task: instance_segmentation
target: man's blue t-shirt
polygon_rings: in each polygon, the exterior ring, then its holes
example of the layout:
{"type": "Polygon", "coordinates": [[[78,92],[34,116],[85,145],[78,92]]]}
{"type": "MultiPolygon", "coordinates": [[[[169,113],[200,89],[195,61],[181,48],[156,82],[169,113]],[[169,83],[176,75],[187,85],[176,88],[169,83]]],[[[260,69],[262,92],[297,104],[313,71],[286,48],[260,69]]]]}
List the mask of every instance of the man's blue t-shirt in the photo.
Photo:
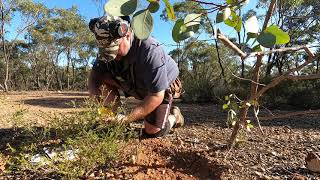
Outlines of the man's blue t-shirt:
{"type": "Polygon", "coordinates": [[[145,97],[148,92],[155,93],[167,89],[173,81],[177,78],[179,74],[179,70],[176,62],[167,54],[166,54],[158,41],[151,37],[145,40],[140,40],[135,37],[132,43],[132,45],[128,53],[122,60],[127,61],[131,67],[133,65],[133,73],[135,84],[135,89],[141,97],[145,97]]]}
{"type": "Polygon", "coordinates": [[[110,73],[115,80],[122,86],[125,93],[136,97],[140,99],[144,98],[148,93],[155,93],[167,89],[170,85],[178,76],[179,72],[177,64],[170,56],[165,53],[159,42],[154,39],[155,38],[150,37],[145,40],[140,40],[135,37],[132,42],[132,45],[127,55],[121,58],[121,60],[115,60],[107,62],[104,62],[98,59],[96,61],[93,68],[102,75],[105,73],[110,73]]]}
{"type": "Polygon", "coordinates": [[[177,64],[170,56],[166,54],[160,43],[153,38],[150,37],[145,40],[141,40],[134,38],[132,45],[127,55],[121,59],[128,62],[130,66],[134,66],[134,72],[135,88],[145,95],[149,92],[154,93],[167,89],[170,85],[178,76],[179,72],[177,64]]]}

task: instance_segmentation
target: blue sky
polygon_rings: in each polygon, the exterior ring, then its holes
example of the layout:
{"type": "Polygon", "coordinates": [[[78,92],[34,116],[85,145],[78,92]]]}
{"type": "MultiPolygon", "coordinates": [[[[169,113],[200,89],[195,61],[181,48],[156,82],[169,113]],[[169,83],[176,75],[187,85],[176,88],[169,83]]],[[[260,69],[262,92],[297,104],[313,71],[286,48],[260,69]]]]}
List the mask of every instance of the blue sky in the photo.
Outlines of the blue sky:
{"type": "MultiPolygon", "coordinates": [[[[94,17],[97,17],[103,15],[103,11],[102,7],[99,8],[97,4],[96,4],[91,0],[37,0],[35,1],[44,3],[47,7],[51,8],[55,7],[64,8],[71,8],[75,4],[78,8],[80,14],[84,16],[87,21],[94,17]]],[[[152,35],[162,43],[164,47],[167,52],[174,48],[175,43],[172,39],[171,35],[171,31],[174,24],[174,22],[165,22],[160,20],[160,16],[161,12],[164,8],[164,4],[162,2],[160,8],[157,13],[153,14],[154,20],[154,27],[152,35]]],[[[235,32],[232,28],[228,28],[222,25],[218,25],[223,31],[225,35],[230,36],[234,36],[235,32]]],[[[244,6],[243,13],[250,9],[254,9],[257,2],[257,0],[251,0],[248,5],[244,6]]],[[[14,22],[11,27],[12,30],[19,26],[19,19],[20,18],[16,17],[14,22]]],[[[204,36],[200,36],[200,38],[209,38],[204,36]]],[[[172,4],[176,1],[169,0],[172,4]]],[[[141,0],[142,4],[146,1],[145,0],[141,0]]],[[[220,0],[215,2],[221,2],[220,0]]],[[[12,34],[8,36],[12,36],[12,34]]]]}

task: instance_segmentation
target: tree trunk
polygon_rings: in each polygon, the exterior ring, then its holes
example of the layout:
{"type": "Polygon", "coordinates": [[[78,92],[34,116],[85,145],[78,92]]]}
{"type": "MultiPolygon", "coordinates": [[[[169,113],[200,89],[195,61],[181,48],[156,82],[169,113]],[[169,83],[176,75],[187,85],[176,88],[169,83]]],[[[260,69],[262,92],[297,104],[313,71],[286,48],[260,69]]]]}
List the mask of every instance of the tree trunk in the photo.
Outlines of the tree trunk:
{"type": "Polygon", "coordinates": [[[272,60],[273,54],[271,54],[268,56],[268,60],[266,70],[266,74],[265,75],[266,77],[270,77],[271,75],[271,71],[273,67],[273,65],[274,65],[272,60]]]}
{"type": "Polygon", "coordinates": [[[4,5],[2,0],[0,0],[0,4],[1,18],[1,32],[2,48],[4,56],[5,68],[5,78],[3,82],[3,86],[2,86],[5,92],[7,92],[9,90],[8,87],[9,71],[9,58],[7,52],[5,41],[4,32],[5,34],[4,24],[5,26],[4,13],[4,5]]]}
{"type": "Polygon", "coordinates": [[[262,55],[258,55],[257,58],[256,64],[254,69],[252,79],[250,96],[248,97],[246,101],[244,101],[240,110],[240,118],[237,122],[234,128],[231,136],[228,143],[228,146],[231,147],[234,145],[238,133],[241,128],[245,127],[247,118],[248,111],[250,107],[251,106],[246,104],[249,103],[251,103],[251,101],[256,101],[257,103],[258,99],[257,96],[259,79],[260,75],[260,69],[262,65],[262,55]]]}
{"type": "Polygon", "coordinates": [[[236,122],[235,126],[234,127],[230,138],[228,142],[228,145],[230,149],[234,144],[236,141],[237,136],[239,131],[245,124],[247,115],[249,108],[250,107],[246,106],[245,107],[240,109],[240,120],[236,122]]]}
{"type": "Polygon", "coordinates": [[[71,61],[72,69],[72,88],[76,87],[75,86],[76,79],[76,75],[75,62],[71,61]]]}
{"type": "MultiPolygon", "coordinates": [[[[56,81],[58,88],[58,89],[62,91],[63,87],[62,85],[62,81],[59,75],[59,65],[58,67],[59,55],[61,54],[62,50],[58,52],[55,58],[57,59],[53,60],[52,59],[52,63],[54,71],[56,77],[56,81]]],[[[62,69],[62,73],[64,72],[62,69]]],[[[57,88],[56,86],[55,88],[57,88]]]]}
{"type": "Polygon", "coordinates": [[[70,72],[69,68],[71,60],[71,56],[70,58],[71,54],[70,49],[69,47],[67,50],[67,65],[66,69],[67,81],[67,90],[70,90],[70,73],[69,70],[70,72]]]}
{"type": "Polygon", "coordinates": [[[245,64],[243,59],[241,59],[241,78],[244,78],[245,64]]]}
{"type": "Polygon", "coordinates": [[[276,64],[278,71],[279,75],[280,75],[284,74],[282,72],[284,57],[284,55],[281,55],[281,59],[279,56],[276,58],[276,64]]]}
{"type": "Polygon", "coordinates": [[[316,74],[320,73],[319,72],[319,64],[320,58],[318,58],[318,60],[316,62],[316,74]]]}

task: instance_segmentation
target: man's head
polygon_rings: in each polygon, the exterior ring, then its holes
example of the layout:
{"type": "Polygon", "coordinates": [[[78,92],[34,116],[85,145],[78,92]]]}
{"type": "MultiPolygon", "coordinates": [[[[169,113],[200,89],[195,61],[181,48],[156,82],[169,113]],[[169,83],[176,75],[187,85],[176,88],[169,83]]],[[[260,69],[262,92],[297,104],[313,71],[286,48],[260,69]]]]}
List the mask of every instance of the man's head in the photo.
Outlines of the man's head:
{"type": "Polygon", "coordinates": [[[108,61],[116,59],[119,59],[127,54],[130,49],[131,45],[132,36],[132,32],[129,25],[130,18],[127,16],[121,17],[103,16],[105,17],[91,19],[89,23],[89,28],[95,35],[99,49],[100,60],[108,61]]]}

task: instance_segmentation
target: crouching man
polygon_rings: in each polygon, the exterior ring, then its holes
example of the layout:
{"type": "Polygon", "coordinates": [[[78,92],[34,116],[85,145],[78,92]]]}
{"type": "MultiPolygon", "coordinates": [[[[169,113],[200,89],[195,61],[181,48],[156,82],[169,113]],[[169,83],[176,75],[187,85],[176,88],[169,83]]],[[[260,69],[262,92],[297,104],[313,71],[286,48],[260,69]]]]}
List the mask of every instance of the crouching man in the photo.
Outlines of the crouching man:
{"type": "Polygon", "coordinates": [[[103,16],[105,17],[92,19],[89,24],[89,28],[94,34],[98,45],[99,51],[95,62],[89,76],[89,92],[91,96],[97,97],[102,94],[108,94],[105,103],[116,102],[120,105],[119,90],[123,91],[126,96],[132,96],[142,101],[126,117],[110,119],[112,121],[120,121],[126,123],[144,119],[144,136],[148,138],[159,137],[167,134],[172,128],[184,125],[184,119],[178,107],[172,105],[173,98],[178,98],[181,93],[181,83],[178,78],[179,70],[176,63],[170,56],[166,54],[161,46],[154,38],[150,37],[144,40],[140,40],[135,37],[130,25],[130,20],[128,16],[120,17],[103,16]],[[103,91],[101,86],[104,86],[103,91]]]}

